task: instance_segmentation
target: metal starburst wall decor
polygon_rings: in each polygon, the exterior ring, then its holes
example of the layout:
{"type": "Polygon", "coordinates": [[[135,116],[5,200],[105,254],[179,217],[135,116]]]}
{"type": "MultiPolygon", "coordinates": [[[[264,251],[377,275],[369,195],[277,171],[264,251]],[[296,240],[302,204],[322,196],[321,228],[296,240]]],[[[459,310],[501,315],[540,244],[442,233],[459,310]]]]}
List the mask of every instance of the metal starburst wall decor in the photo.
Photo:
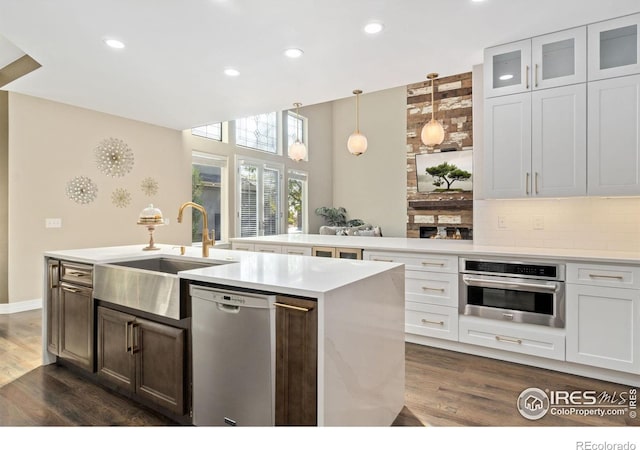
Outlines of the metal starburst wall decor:
{"type": "Polygon", "coordinates": [[[159,183],[153,178],[151,177],[147,177],[142,180],[141,184],[141,188],[144,194],[148,196],[152,196],[157,194],[159,187],[159,183]]]}
{"type": "Polygon", "coordinates": [[[134,156],[132,151],[124,141],[114,138],[109,138],[102,141],[99,146],[95,149],[96,161],[98,168],[103,174],[114,177],[123,177],[132,170],[134,163],[134,156]]]}
{"type": "Polygon", "coordinates": [[[69,181],[66,186],[66,193],[67,197],[79,204],[87,204],[93,202],[97,196],[98,189],[96,184],[89,178],[85,176],[78,176],[69,181]]]}
{"type": "Polygon", "coordinates": [[[131,194],[126,189],[122,188],[116,188],[111,195],[112,202],[116,207],[123,208],[127,207],[131,202],[131,194]]]}

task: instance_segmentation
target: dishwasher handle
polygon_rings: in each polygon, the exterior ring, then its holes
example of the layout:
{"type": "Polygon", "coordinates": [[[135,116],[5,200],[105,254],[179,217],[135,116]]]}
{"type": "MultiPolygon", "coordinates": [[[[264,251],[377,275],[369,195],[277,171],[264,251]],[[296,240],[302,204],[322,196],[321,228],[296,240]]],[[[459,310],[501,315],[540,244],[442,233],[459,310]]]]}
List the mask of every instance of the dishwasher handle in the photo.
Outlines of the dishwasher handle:
{"type": "Polygon", "coordinates": [[[234,305],[225,304],[225,303],[216,302],[217,309],[220,311],[227,313],[234,314],[238,314],[240,310],[240,306],[234,305]]]}

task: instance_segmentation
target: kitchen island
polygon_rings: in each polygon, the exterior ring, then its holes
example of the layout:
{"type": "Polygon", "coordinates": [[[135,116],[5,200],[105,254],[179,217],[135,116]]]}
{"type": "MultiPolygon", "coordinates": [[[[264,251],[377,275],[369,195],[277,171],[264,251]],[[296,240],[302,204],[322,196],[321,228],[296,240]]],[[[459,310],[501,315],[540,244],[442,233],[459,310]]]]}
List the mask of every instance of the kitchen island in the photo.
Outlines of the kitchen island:
{"type": "MultiPolygon", "coordinates": [[[[119,382],[126,378],[119,374],[115,378],[113,366],[108,368],[109,358],[105,358],[111,347],[126,347],[124,358],[137,358],[135,364],[141,364],[138,338],[132,336],[155,318],[159,325],[172,330],[162,336],[183,336],[171,342],[174,350],[184,340],[185,352],[184,362],[174,365],[185,372],[175,378],[182,381],[184,398],[172,404],[174,414],[191,417],[191,321],[188,294],[190,284],[207,285],[232,291],[266,294],[315,302],[317,318],[316,339],[316,426],[389,426],[404,406],[404,269],[403,264],[316,258],[211,249],[208,259],[202,257],[200,248],[188,247],[182,256],[178,246],[160,245],[160,251],[143,251],[141,246],[130,246],[53,251],[44,254],[46,300],[43,307],[43,359],[45,364],[61,361],[77,364],[76,354],[86,350],[83,370],[89,374],[107,374],[119,382]],[[165,317],[161,311],[177,311],[171,307],[150,312],[140,311],[142,326],[136,326],[136,305],[94,296],[91,279],[100,267],[128,261],[156,258],[160,256],[186,261],[211,262],[213,266],[177,272],[182,305],[177,316],[165,317]],[[80,314],[69,315],[66,320],[83,315],[91,319],[83,336],[89,341],[65,353],[65,332],[71,332],[65,321],[65,305],[83,304],[80,314]],[[124,331],[121,345],[107,345],[101,339],[108,328],[111,319],[117,314],[127,314],[121,327],[124,331]],[[60,271],[60,280],[51,277],[55,262],[67,263],[71,267],[60,271]],[[86,287],[65,287],[65,276],[78,278],[86,287]],[[94,317],[107,317],[102,322],[94,323],[94,317]]],[[[144,393],[144,383],[136,382],[139,390],[144,393]]],[[[170,395],[155,395],[166,402],[170,395]]],[[[145,373],[138,366],[132,373],[145,373]]]]}

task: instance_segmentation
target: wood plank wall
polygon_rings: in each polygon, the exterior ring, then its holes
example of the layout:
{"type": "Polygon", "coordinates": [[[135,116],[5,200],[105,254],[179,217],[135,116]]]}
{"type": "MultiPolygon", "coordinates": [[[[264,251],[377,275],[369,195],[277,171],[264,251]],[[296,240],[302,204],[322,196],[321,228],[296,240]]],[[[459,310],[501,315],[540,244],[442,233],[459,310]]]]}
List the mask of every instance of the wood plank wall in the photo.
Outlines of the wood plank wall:
{"type": "Polygon", "coordinates": [[[427,80],[407,86],[407,203],[408,207],[407,230],[407,237],[414,238],[419,237],[420,226],[456,226],[472,228],[472,193],[464,192],[462,201],[460,194],[454,199],[445,198],[439,203],[435,202],[433,193],[417,193],[416,154],[431,153],[442,148],[450,148],[454,147],[458,150],[471,150],[473,146],[472,117],[472,72],[434,79],[434,102],[436,106],[436,119],[442,123],[445,131],[445,138],[443,143],[431,150],[422,144],[420,137],[421,128],[432,118],[431,91],[431,81],[427,80]]]}

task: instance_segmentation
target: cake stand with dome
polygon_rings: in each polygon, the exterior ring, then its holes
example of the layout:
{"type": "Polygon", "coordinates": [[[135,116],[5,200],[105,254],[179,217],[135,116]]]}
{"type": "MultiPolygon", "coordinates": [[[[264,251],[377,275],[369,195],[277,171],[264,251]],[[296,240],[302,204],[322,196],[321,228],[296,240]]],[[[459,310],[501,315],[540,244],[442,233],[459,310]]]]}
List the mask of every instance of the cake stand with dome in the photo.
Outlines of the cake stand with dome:
{"type": "Polygon", "coordinates": [[[155,246],[153,234],[156,226],[164,225],[164,221],[162,213],[159,209],[154,207],[151,203],[147,208],[143,209],[139,216],[137,223],[139,225],[145,226],[148,229],[150,238],[149,245],[142,249],[146,251],[153,250],[160,250],[160,248],[155,246]]]}

